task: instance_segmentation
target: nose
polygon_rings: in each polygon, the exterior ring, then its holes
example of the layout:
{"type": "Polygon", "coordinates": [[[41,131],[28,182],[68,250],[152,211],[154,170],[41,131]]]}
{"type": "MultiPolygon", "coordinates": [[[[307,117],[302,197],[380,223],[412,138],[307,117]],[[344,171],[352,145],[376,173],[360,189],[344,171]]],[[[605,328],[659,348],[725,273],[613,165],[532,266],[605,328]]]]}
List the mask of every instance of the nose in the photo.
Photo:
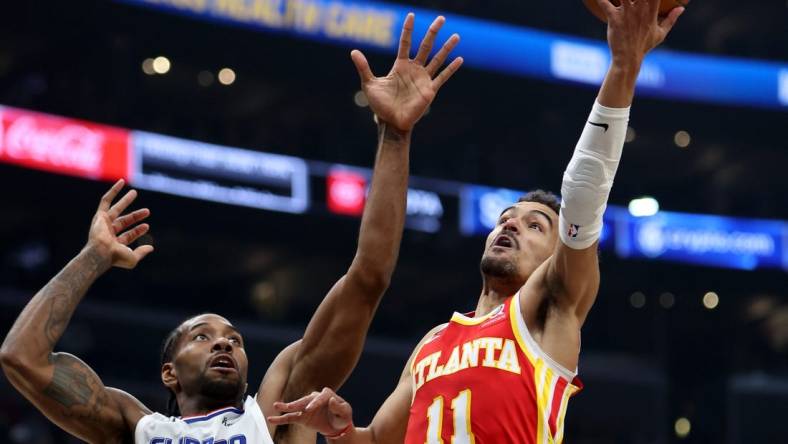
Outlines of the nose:
{"type": "Polygon", "coordinates": [[[515,218],[509,218],[503,223],[502,227],[502,231],[510,231],[514,233],[519,233],[519,229],[515,218]]]}
{"type": "Polygon", "coordinates": [[[228,339],[223,337],[219,337],[219,338],[215,340],[212,347],[212,351],[220,352],[224,352],[231,353],[233,347],[231,343],[228,339]]]}

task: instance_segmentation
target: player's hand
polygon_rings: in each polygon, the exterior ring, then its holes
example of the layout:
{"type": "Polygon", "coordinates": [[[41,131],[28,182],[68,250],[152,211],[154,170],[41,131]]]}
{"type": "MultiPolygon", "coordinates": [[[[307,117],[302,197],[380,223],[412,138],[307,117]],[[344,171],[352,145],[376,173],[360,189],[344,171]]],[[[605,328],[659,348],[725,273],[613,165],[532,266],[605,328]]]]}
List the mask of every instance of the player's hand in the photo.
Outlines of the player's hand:
{"type": "Polygon", "coordinates": [[[320,392],[312,392],[311,394],[289,403],[278,402],[274,403],[274,408],[283,413],[278,416],[271,416],[267,418],[269,422],[276,425],[292,424],[300,424],[327,436],[334,436],[348,429],[352,424],[352,408],[348,403],[329,388],[325,388],[320,392]]]}
{"type": "Polygon", "coordinates": [[[362,89],[368,99],[370,107],[379,119],[403,131],[410,131],[425,112],[442,86],[459,68],[464,60],[460,57],[455,58],[442,72],[438,73],[449,54],[459,42],[460,36],[454,33],[427,65],[427,61],[436,37],[445,20],[442,16],[437,17],[431,25],[420,46],[416,58],[410,59],[411,40],[414,22],[414,13],[409,13],[404,21],[397,58],[390,72],[384,78],[374,76],[364,55],[359,50],[352,50],[351,56],[360,76],[362,89]]]}
{"type": "Polygon", "coordinates": [[[607,37],[613,60],[613,64],[640,64],[647,53],[664,41],[667,35],[675,24],[678,18],[684,11],[685,7],[676,7],[664,18],[659,17],[660,0],[620,0],[621,5],[616,7],[608,0],[595,0],[606,15],[608,25],[607,32],[607,37]]]}
{"type": "Polygon", "coordinates": [[[145,219],[150,215],[150,211],[144,208],[122,215],[128,206],[137,198],[137,192],[132,189],[113,205],[111,204],[123,187],[125,182],[121,179],[115,183],[112,187],[102,198],[96,213],[92,220],[86,247],[96,253],[104,260],[106,268],[113,266],[129,269],[133,268],[148,254],[153,251],[153,246],[149,245],[140,246],[132,250],[129,245],[150,230],[147,223],[137,224],[145,219]]]}

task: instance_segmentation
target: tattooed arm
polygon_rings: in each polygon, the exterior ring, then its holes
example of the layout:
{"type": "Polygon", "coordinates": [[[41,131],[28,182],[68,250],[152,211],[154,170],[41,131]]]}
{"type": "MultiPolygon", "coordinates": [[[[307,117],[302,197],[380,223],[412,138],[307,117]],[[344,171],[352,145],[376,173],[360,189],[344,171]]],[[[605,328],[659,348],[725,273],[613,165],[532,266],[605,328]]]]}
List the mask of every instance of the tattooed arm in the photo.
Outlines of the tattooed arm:
{"type": "Polygon", "coordinates": [[[123,185],[122,179],[105,194],[93,219],[87,244],[79,254],[72,260],[29,302],[15,322],[0,348],[0,363],[10,382],[45,415],[66,431],[88,442],[97,443],[123,442],[129,438],[138,419],[149,412],[141,403],[125,392],[105,387],[93,370],[75,356],[65,353],[54,353],[53,349],[62,335],[77,306],[92,283],[112,266],[132,268],[154,248],[143,245],[132,251],[127,245],[145,233],[149,227],[145,223],[126,230],[149,215],[149,210],[143,209],[121,216],[126,207],[136,198],[136,192],[132,190],[114,205],[109,207],[123,185]]]}

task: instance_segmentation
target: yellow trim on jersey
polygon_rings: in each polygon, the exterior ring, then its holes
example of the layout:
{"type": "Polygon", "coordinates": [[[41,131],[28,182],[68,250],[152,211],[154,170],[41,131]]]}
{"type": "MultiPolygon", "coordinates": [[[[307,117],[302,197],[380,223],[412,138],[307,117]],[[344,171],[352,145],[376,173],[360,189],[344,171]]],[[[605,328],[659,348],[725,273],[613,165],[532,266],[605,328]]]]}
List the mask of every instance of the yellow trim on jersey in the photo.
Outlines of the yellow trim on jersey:
{"type": "Polygon", "coordinates": [[[549,366],[545,366],[545,377],[541,387],[541,398],[539,402],[539,413],[544,429],[545,436],[548,443],[553,444],[554,442],[551,430],[550,431],[549,420],[551,415],[550,408],[551,410],[552,393],[557,376],[549,366]]]}
{"type": "Polygon", "coordinates": [[[460,313],[456,312],[452,315],[451,322],[455,322],[467,326],[472,326],[477,325],[483,322],[496,314],[500,312],[502,305],[497,307],[485,315],[484,316],[471,318],[464,315],[460,313]]]}
{"type": "MultiPolygon", "coordinates": [[[[514,299],[512,300],[509,309],[509,318],[512,328],[514,334],[518,344],[519,344],[520,348],[526,356],[532,366],[536,367],[537,359],[536,357],[527,346],[523,335],[519,328],[518,316],[522,316],[518,312],[514,299]]],[[[513,297],[519,297],[519,293],[513,297]]]]}
{"type": "Polygon", "coordinates": [[[559,409],[558,415],[556,419],[556,430],[555,443],[560,444],[563,442],[564,428],[564,424],[565,416],[569,399],[578,389],[577,387],[571,384],[568,384],[564,391],[559,409]]]}

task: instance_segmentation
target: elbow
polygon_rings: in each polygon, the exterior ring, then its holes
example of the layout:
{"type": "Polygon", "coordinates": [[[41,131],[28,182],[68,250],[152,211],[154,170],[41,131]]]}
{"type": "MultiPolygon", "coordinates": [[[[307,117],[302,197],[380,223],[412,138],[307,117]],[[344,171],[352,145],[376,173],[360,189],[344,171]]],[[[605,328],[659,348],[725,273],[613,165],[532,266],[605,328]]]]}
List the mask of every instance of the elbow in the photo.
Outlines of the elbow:
{"type": "Polygon", "coordinates": [[[367,272],[360,278],[360,283],[366,294],[377,299],[389,288],[391,280],[391,274],[383,272],[367,272]]]}
{"type": "Polygon", "coordinates": [[[382,295],[388,288],[391,281],[392,273],[386,270],[380,270],[369,267],[364,268],[360,267],[351,267],[347,275],[347,279],[352,281],[354,285],[361,289],[364,295],[369,299],[377,302],[382,295]]]}
{"type": "Polygon", "coordinates": [[[0,351],[0,367],[2,367],[4,373],[9,376],[12,370],[17,370],[23,367],[23,362],[19,355],[13,352],[4,344],[0,351]]]}
{"type": "Polygon", "coordinates": [[[21,371],[25,368],[29,367],[29,360],[23,353],[19,346],[15,346],[7,340],[0,347],[0,366],[6,374],[10,377],[12,371],[17,372],[21,371]]]}

